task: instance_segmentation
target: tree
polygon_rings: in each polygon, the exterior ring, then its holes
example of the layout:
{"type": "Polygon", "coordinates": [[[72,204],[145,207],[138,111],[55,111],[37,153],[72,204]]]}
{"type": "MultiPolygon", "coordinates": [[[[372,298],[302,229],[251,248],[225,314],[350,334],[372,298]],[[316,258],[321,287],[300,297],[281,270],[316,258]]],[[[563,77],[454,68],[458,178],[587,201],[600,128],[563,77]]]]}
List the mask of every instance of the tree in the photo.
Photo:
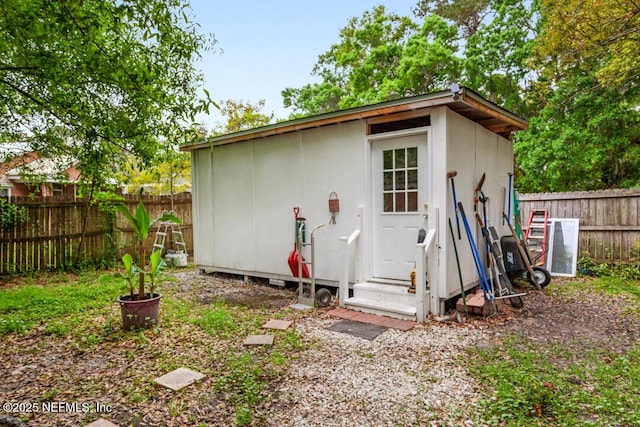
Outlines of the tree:
{"type": "Polygon", "coordinates": [[[340,32],[340,42],[332,46],[329,51],[320,56],[313,73],[323,78],[321,83],[307,85],[299,89],[287,88],[282,92],[285,106],[292,107],[296,115],[315,114],[445,89],[453,83],[464,83],[493,101],[522,114],[530,113],[525,101],[527,80],[534,78],[527,63],[537,29],[534,8],[525,0],[437,0],[420,2],[415,12],[421,20],[418,24],[409,18],[387,13],[382,5],[364,13],[360,19],[353,18],[340,32]]]}
{"type": "Polygon", "coordinates": [[[0,6],[0,134],[11,135],[26,131],[31,148],[54,158],[62,154],[71,155],[78,160],[84,181],[94,185],[103,183],[117,165],[125,162],[129,155],[135,155],[142,163],[150,163],[164,142],[188,137],[182,126],[192,121],[198,112],[207,111],[212,102],[207,98],[198,101],[196,92],[203,79],[193,64],[201,51],[212,46],[212,40],[198,33],[197,26],[188,19],[188,3],[184,0],[86,0],[81,2],[33,0],[4,0],[0,6]]]}
{"type": "Polygon", "coordinates": [[[515,152],[517,160],[517,179],[519,188],[523,191],[566,191],[637,187],[640,183],[640,112],[638,108],[638,90],[632,91],[598,86],[594,66],[579,67],[558,84],[557,88],[548,93],[547,103],[537,116],[530,120],[530,130],[516,134],[515,152]]]}
{"type": "Polygon", "coordinates": [[[481,24],[490,12],[489,5],[492,0],[420,0],[415,8],[414,13],[419,17],[425,17],[434,14],[442,17],[447,20],[452,21],[460,29],[462,38],[468,38],[474,35],[478,30],[481,24]]]}
{"type": "Polygon", "coordinates": [[[359,106],[423,93],[439,89],[459,79],[461,71],[460,60],[455,54],[458,48],[455,42],[458,30],[437,16],[428,16],[420,26],[407,17],[387,13],[382,5],[364,13],[359,19],[353,17],[347,26],[340,31],[340,42],[334,45],[325,53],[321,55],[312,72],[322,78],[322,82],[305,86],[299,89],[287,88],[282,92],[285,106],[294,108],[297,115],[315,114],[359,106]]]}
{"type": "Polygon", "coordinates": [[[621,89],[640,86],[640,8],[640,3],[636,0],[570,0],[559,2],[552,0],[541,0],[541,13],[545,21],[544,30],[537,43],[537,58],[544,66],[550,78],[558,77],[564,74],[564,70],[571,70],[574,62],[587,60],[594,67],[598,84],[621,89]]]}
{"type": "Polygon", "coordinates": [[[640,186],[640,86],[638,82],[637,41],[639,8],[632,2],[603,1],[555,2],[542,0],[542,31],[536,40],[530,62],[541,75],[529,95],[531,105],[539,107],[539,114],[531,119],[529,131],[515,134],[515,150],[517,162],[518,186],[525,191],[567,191],[640,186]],[[633,71],[628,68],[635,63],[633,71]]]}
{"type": "Polygon", "coordinates": [[[352,18],[346,27],[340,30],[340,42],[331,46],[328,51],[319,56],[311,74],[321,76],[322,83],[304,85],[301,89],[287,88],[282,91],[285,107],[293,107],[294,114],[301,115],[317,114],[386,100],[397,96],[393,92],[393,87],[384,84],[395,78],[405,44],[418,26],[409,18],[387,13],[384,6],[377,6],[371,11],[367,11],[359,18],[352,18]]]}
{"type": "Polygon", "coordinates": [[[265,99],[260,99],[255,105],[248,101],[241,100],[237,101],[229,99],[219,103],[220,108],[220,112],[225,119],[225,123],[216,127],[214,133],[218,134],[231,133],[268,125],[274,120],[274,113],[268,115],[261,112],[265,105],[265,99]]]}
{"type": "Polygon", "coordinates": [[[539,30],[536,15],[536,3],[520,0],[492,0],[489,5],[492,20],[479,26],[475,32],[467,38],[465,45],[464,72],[463,83],[473,88],[495,103],[525,117],[530,117],[535,111],[527,100],[529,87],[537,78],[529,63],[534,41],[539,30]]]}

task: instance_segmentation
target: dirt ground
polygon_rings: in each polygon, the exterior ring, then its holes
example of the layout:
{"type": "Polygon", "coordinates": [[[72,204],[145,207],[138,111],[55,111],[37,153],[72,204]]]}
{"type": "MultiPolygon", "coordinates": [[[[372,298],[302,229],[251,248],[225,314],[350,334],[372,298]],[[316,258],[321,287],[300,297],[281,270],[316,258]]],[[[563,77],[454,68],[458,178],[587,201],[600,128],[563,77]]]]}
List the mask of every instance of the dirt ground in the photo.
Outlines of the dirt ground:
{"type": "Polygon", "coordinates": [[[525,306],[520,309],[508,309],[496,321],[494,332],[509,331],[520,333],[534,342],[545,344],[560,344],[573,349],[580,348],[585,350],[596,347],[606,347],[618,351],[625,350],[627,346],[640,339],[640,319],[624,316],[623,311],[630,303],[627,297],[607,295],[599,293],[579,293],[569,296],[553,292],[554,287],[562,287],[568,280],[554,279],[550,287],[542,291],[533,290],[524,298],[525,306]]]}

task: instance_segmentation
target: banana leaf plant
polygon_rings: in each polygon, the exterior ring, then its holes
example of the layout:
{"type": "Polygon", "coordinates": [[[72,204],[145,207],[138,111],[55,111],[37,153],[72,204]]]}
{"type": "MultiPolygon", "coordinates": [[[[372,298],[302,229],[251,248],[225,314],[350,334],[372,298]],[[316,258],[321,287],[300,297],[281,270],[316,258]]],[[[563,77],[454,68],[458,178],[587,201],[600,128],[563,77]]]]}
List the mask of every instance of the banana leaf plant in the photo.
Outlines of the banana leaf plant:
{"type": "MultiPolygon", "coordinates": [[[[167,213],[152,221],[141,199],[133,216],[129,211],[126,205],[122,203],[116,204],[115,207],[127,219],[135,234],[137,240],[138,250],[138,267],[139,271],[138,278],[138,290],[137,299],[140,300],[146,299],[145,284],[145,277],[150,274],[144,270],[146,259],[145,243],[154,226],[159,222],[173,222],[181,225],[181,219],[173,214],[167,213]]],[[[152,264],[151,269],[155,271],[151,277],[150,275],[152,288],[148,298],[153,298],[153,290],[158,274],[162,273],[160,251],[153,251],[158,253],[156,261],[155,268],[152,264]]],[[[123,258],[123,262],[125,265],[125,270],[135,268],[132,263],[131,267],[127,267],[127,261],[123,258]]],[[[135,298],[132,285],[131,290],[131,298],[135,298]]],[[[142,196],[142,189],[139,194],[142,196]]]]}
{"type": "Polygon", "coordinates": [[[138,277],[139,273],[139,269],[134,265],[132,256],[129,253],[123,254],[122,261],[125,268],[124,273],[125,274],[119,273],[116,276],[125,280],[125,281],[129,286],[131,299],[135,298],[134,297],[134,286],[138,277]]]}
{"type": "Polygon", "coordinates": [[[158,278],[162,273],[166,267],[167,264],[161,256],[161,250],[154,250],[150,257],[149,270],[143,273],[148,274],[150,281],[150,294],[153,295],[156,283],[158,282],[158,278]]]}

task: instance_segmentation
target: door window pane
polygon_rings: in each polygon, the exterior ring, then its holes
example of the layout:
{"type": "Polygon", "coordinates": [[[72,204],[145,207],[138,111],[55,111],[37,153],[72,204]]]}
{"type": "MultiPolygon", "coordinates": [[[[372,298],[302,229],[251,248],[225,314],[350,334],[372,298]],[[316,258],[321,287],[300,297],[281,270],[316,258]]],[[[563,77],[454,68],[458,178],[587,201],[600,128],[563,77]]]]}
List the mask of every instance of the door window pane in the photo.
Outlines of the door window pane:
{"type": "Polygon", "coordinates": [[[391,171],[389,172],[385,172],[383,173],[384,177],[384,183],[383,190],[386,191],[392,191],[393,189],[393,172],[391,171]]]}
{"type": "Polygon", "coordinates": [[[407,192],[407,211],[412,212],[417,212],[418,210],[418,195],[417,191],[407,192]]]}
{"type": "Polygon", "coordinates": [[[395,212],[404,212],[406,211],[405,200],[405,192],[396,192],[395,195],[396,206],[395,207],[395,212]]]}
{"type": "Polygon", "coordinates": [[[418,151],[417,147],[403,148],[382,151],[383,157],[383,212],[418,212],[418,151]]]}
{"type": "Polygon", "coordinates": [[[405,168],[405,149],[396,149],[395,152],[395,169],[401,169],[405,168]]]}
{"type": "Polygon", "coordinates": [[[384,208],[384,212],[394,212],[393,199],[393,193],[385,193],[383,194],[384,208]]]}
{"type": "Polygon", "coordinates": [[[408,170],[407,173],[407,189],[410,190],[417,190],[418,188],[418,173],[417,169],[413,170],[408,170]]]}
{"type": "Polygon", "coordinates": [[[387,151],[383,151],[383,166],[384,170],[392,170],[393,168],[393,151],[391,150],[385,150],[387,151]]]}
{"type": "Polygon", "coordinates": [[[405,183],[405,171],[396,171],[395,190],[403,190],[406,188],[405,183]]]}
{"type": "Polygon", "coordinates": [[[407,167],[411,168],[416,167],[417,167],[417,147],[410,147],[412,148],[407,148],[407,167]]]}

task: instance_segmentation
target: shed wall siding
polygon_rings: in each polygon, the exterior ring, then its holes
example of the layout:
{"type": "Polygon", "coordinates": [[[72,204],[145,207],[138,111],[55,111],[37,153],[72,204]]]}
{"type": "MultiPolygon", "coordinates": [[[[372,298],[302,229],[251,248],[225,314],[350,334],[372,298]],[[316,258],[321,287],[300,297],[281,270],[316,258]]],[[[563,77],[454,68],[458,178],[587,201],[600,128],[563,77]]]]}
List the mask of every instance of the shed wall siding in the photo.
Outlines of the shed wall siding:
{"type": "MultiPolygon", "coordinates": [[[[197,265],[220,269],[290,276],[287,259],[295,240],[293,206],[301,206],[301,215],[307,219],[307,234],[316,224],[325,223],[325,227],[316,232],[316,278],[334,282],[338,280],[342,264],[339,237],[349,235],[356,226],[356,213],[362,207],[363,231],[356,249],[355,268],[351,269],[351,281],[365,279],[371,274],[369,263],[371,240],[371,184],[370,145],[363,120],[348,122],[263,138],[194,151],[194,237],[195,259],[197,265]],[[340,211],[336,218],[338,224],[329,224],[328,199],[331,191],[336,192],[340,200],[340,211]]],[[[459,293],[459,282],[448,222],[450,217],[455,231],[455,211],[447,171],[458,171],[455,181],[458,200],[463,203],[475,239],[484,255],[482,235],[475,219],[473,208],[474,189],[484,172],[486,176],[483,191],[490,200],[487,207],[490,221],[502,236],[511,233],[502,223],[503,195],[508,185],[508,172],[512,171],[513,148],[511,142],[445,107],[432,109],[428,145],[428,187],[425,202],[439,209],[439,255],[441,268],[426,279],[438,282],[440,298],[447,298],[459,293]]],[[[461,220],[461,240],[456,239],[464,283],[467,288],[477,284],[478,278],[464,228],[461,220]]],[[[305,248],[302,253],[309,259],[309,249],[305,248]]]]}
{"type": "MultiPolygon", "coordinates": [[[[484,240],[474,212],[474,190],[484,172],[485,180],[482,189],[488,200],[487,205],[487,214],[489,221],[496,229],[500,236],[509,235],[510,231],[506,225],[502,225],[503,198],[508,186],[508,173],[512,171],[513,147],[512,142],[461,116],[447,109],[446,122],[448,138],[447,151],[447,171],[454,170],[458,172],[455,180],[457,201],[462,202],[475,242],[480,248],[479,252],[484,263],[485,258],[484,240]]],[[[460,292],[456,262],[453,252],[453,245],[448,227],[448,218],[451,218],[458,250],[464,286],[468,288],[478,283],[479,278],[476,271],[470,247],[461,217],[460,224],[462,239],[457,239],[454,205],[449,181],[445,187],[446,195],[445,208],[441,213],[441,231],[447,234],[440,237],[442,251],[446,256],[446,265],[445,278],[440,282],[442,295],[452,296],[460,292]]],[[[478,212],[482,217],[482,204],[478,203],[478,212]]]]}
{"type": "MultiPolygon", "coordinates": [[[[351,233],[355,224],[354,219],[358,206],[364,206],[366,201],[364,124],[361,120],[217,147],[212,150],[201,149],[194,152],[195,178],[198,183],[195,188],[197,202],[194,204],[198,218],[195,228],[196,240],[195,264],[208,267],[290,276],[287,258],[294,245],[295,231],[293,206],[301,206],[301,215],[307,219],[307,242],[311,230],[316,224],[325,223],[325,227],[316,232],[316,274],[319,279],[338,281],[341,265],[339,237],[351,233]],[[329,224],[328,199],[331,191],[335,191],[340,199],[340,212],[337,216],[337,224],[329,224]]],[[[303,250],[304,257],[309,258],[309,248],[303,250]]]]}
{"type": "Polygon", "coordinates": [[[211,265],[214,261],[214,256],[213,249],[210,243],[214,228],[213,187],[212,153],[210,149],[202,149],[192,152],[192,171],[193,183],[192,187],[194,196],[192,200],[193,212],[193,225],[194,229],[193,238],[195,263],[202,265],[211,265]]]}

